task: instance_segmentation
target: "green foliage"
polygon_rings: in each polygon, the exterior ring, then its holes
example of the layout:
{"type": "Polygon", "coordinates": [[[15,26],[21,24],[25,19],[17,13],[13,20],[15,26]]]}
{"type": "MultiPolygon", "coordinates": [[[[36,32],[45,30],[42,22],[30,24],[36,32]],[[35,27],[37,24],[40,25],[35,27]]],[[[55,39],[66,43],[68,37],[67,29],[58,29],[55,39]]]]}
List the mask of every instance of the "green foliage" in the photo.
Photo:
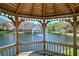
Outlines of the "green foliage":
{"type": "Polygon", "coordinates": [[[5,34],[9,33],[9,31],[0,31],[0,34],[5,34]]]}
{"type": "Polygon", "coordinates": [[[55,26],[56,28],[56,24],[51,23],[47,25],[46,29],[48,32],[52,31],[56,31],[55,26]]]}
{"type": "MultiPolygon", "coordinates": [[[[69,49],[66,51],[65,49],[64,54],[68,53],[66,54],[69,55],[69,49]]],[[[73,49],[70,50],[72,57],[73,55],[73,49]]],[[[77,55],[79,55],[79,48],[77,51],[77,55]]]]}
{"type": "Polygon", "coordinates": [[[72,33],[73,31],[73,27],[70,25],[71,24],[65,21],[58,21],[60,22],[56,22],[54,23],[52,22],[47,25],[46,30],[48,33],[53,32],[57,32],[55,31],[60,32],[65,32],[72,33]]]}

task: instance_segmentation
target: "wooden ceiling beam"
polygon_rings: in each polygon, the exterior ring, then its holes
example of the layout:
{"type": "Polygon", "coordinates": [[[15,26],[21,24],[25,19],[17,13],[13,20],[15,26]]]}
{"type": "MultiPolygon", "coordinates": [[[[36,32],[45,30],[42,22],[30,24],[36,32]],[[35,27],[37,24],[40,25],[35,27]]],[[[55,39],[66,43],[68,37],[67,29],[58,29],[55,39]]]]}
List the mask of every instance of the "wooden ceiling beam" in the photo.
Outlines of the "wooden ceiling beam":
{"type": "Polygon", "coordinates": [[[17,8],[16,10],[16,14],[19,13],[23,5],[23,3],[20,3],[17,8]]]}

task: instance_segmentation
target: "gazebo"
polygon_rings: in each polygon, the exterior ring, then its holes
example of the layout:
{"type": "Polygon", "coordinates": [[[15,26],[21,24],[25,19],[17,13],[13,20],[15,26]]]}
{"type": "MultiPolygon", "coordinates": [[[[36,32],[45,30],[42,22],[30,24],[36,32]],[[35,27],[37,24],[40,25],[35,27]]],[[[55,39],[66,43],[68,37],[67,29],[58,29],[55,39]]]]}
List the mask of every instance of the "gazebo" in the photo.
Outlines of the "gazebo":
{"type": "MultiPolygon", "coordinates": [[[[71,49],[73,49],[73,56],[77,56],[77,51],[79,47],[76,42],[76,33],[78,26],[79,22],[78,18],[79,20],[78,14],[79,16],[79,4],[77,3],[0,3],[0,15],[4,16],[10,19],[11,19],[11,20],[15,26],[16,28],[16,44],[13,44],[8,46],[2,47],[0,48],[0,52],[4,51],[2,52],[4,52],[4,57],[6,54],[6,49],[8,49],[8,56],[10,53],[10,48],[12,48],[12,55],[17,55],[21,52],[19,47],[23,45],[26,45],[35,44],[35,48],[34,48],[35,50],[33,51],[38,51],[38,44],[41,44],[41,48],[40,52],[42,50],[46,51],[50,51],[50,47],[48,50],[48,45],[52,47],[51,51],[54,53],[64,55],[72,55],[72,53],[71,49]],[[50,42],[46,41],[45,36],[45,28],[47,24],[51,21],[56,21],[59,20],[64,20],[70,23],[73,27],[74,32],[73,33],[73,45],[66,44],[62,44],[54,42],[50,42]],[[33,20],[37,21],[41,23],[43,28],[43,41],[37,42],[23,43],[19,43],[18,36],[18,28],[21,22],[25,20],[29,20],[33,21],[33,20]],[[54,51],[55,49],[56,46],[56,52],[54,51]],[[64,50],[66,50],[65,54],[64,51],[64,50]]],[[[22,52],[24,52],[23,50],[22,52]]]]}

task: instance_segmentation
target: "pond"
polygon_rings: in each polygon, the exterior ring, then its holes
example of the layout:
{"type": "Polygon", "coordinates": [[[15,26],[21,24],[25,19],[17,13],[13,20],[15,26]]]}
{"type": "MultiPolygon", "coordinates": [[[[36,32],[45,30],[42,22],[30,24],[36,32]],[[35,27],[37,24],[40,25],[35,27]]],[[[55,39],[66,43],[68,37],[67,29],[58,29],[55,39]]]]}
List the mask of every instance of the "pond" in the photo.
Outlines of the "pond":
{"type": "MultiPolygon", "coordinates": [[[[61,35],[55,34],[46,33],[46,41],[56,42],[66,44],[73,44],[73,37],[61,35]]],[[[30,34],[19,34],[19,42],[28,42],[41,41],[43,40],[43,34],[41,33],[37,33],[39,34],[32,34],[34,35],[30,34]]],[[[16,35],[14,34],[2,34],[4,35],[0,35],[0,47],[11,44],[16,42],[16,35]]],[[[77,44],[79,41],[77,37],[77,39],[77,44]]]]}
{"type": "MultiPolygon", "coordinates": [[[[46,41],[50,41],[51,42],[63,43],[63,44],[73,44],[73,37],[70,36],[59,35],[59,34],[50,34],[50,33],[46,33],[46,41]]],[[[23,42],[25,43],[25,42],[35,42],[35,41],[43,41],[43,34],[42,33],[36,33],[36,34],[19,34],[19,42],[22,42],[23,43],[23,42]]],[[[16,43],[16,35],[14,34],[9,33],[9,34],[4,34],[4,35],[2,35],[0,34],[0,47],[6,46],[6,45],[9,45],[14,43],[16,43]]],[[[27,51],[34,51],[35,44],[34,45],[30,45],[28,46],[26,45],[26,46],[23,46],[23,51],[27,50],[27,51]]],[[[38,45],[39,48],[38,48],[39,51],[41,49],[41,46],[42,44],[40,44],[38,45]]],[[[3,51],[1,52],[1,56],[4,56],[4,52],[3,51]]],[[[8,56],[8,50],[6,49],[6,56],[8,56]]],[[[10,56],[12,54],[12,49],[10,49],[10,56]]],[[[20,52],[22,52],[22,47],[20,47],[20,52]]],[[[77,37],[77,43],[79,43],[78,37],[77,37]]],[[[15,54],[16,54],[16,49],[15,49],[15,54]]],[[[49,47],[49,49],[52,49],[49,47]]],[[[46,46],[47,46],[47,43],[46,46]]],[[[78,44],[79,45],[79,44],[78,44]]]]}

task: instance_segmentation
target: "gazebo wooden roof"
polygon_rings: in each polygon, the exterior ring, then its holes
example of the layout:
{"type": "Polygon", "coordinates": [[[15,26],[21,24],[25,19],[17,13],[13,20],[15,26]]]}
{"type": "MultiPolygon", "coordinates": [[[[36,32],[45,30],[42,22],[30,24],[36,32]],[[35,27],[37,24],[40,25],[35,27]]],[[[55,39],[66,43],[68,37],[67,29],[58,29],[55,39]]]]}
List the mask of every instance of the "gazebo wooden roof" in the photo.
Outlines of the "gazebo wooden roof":
{"type": "Polygon", "coordinates": [[[60,16],[64,15],[62,16],[66,15],[64,16],[69,16],[77,13],[78,15],[79,11],[78,8],[79,10],[79,4],[77,3],[0,3],[0,9],[5,12],[7,12],[11,14],[15,14],[14,15],[16,14],[20,16],[29,17],[49,17],[60,16]]]}

